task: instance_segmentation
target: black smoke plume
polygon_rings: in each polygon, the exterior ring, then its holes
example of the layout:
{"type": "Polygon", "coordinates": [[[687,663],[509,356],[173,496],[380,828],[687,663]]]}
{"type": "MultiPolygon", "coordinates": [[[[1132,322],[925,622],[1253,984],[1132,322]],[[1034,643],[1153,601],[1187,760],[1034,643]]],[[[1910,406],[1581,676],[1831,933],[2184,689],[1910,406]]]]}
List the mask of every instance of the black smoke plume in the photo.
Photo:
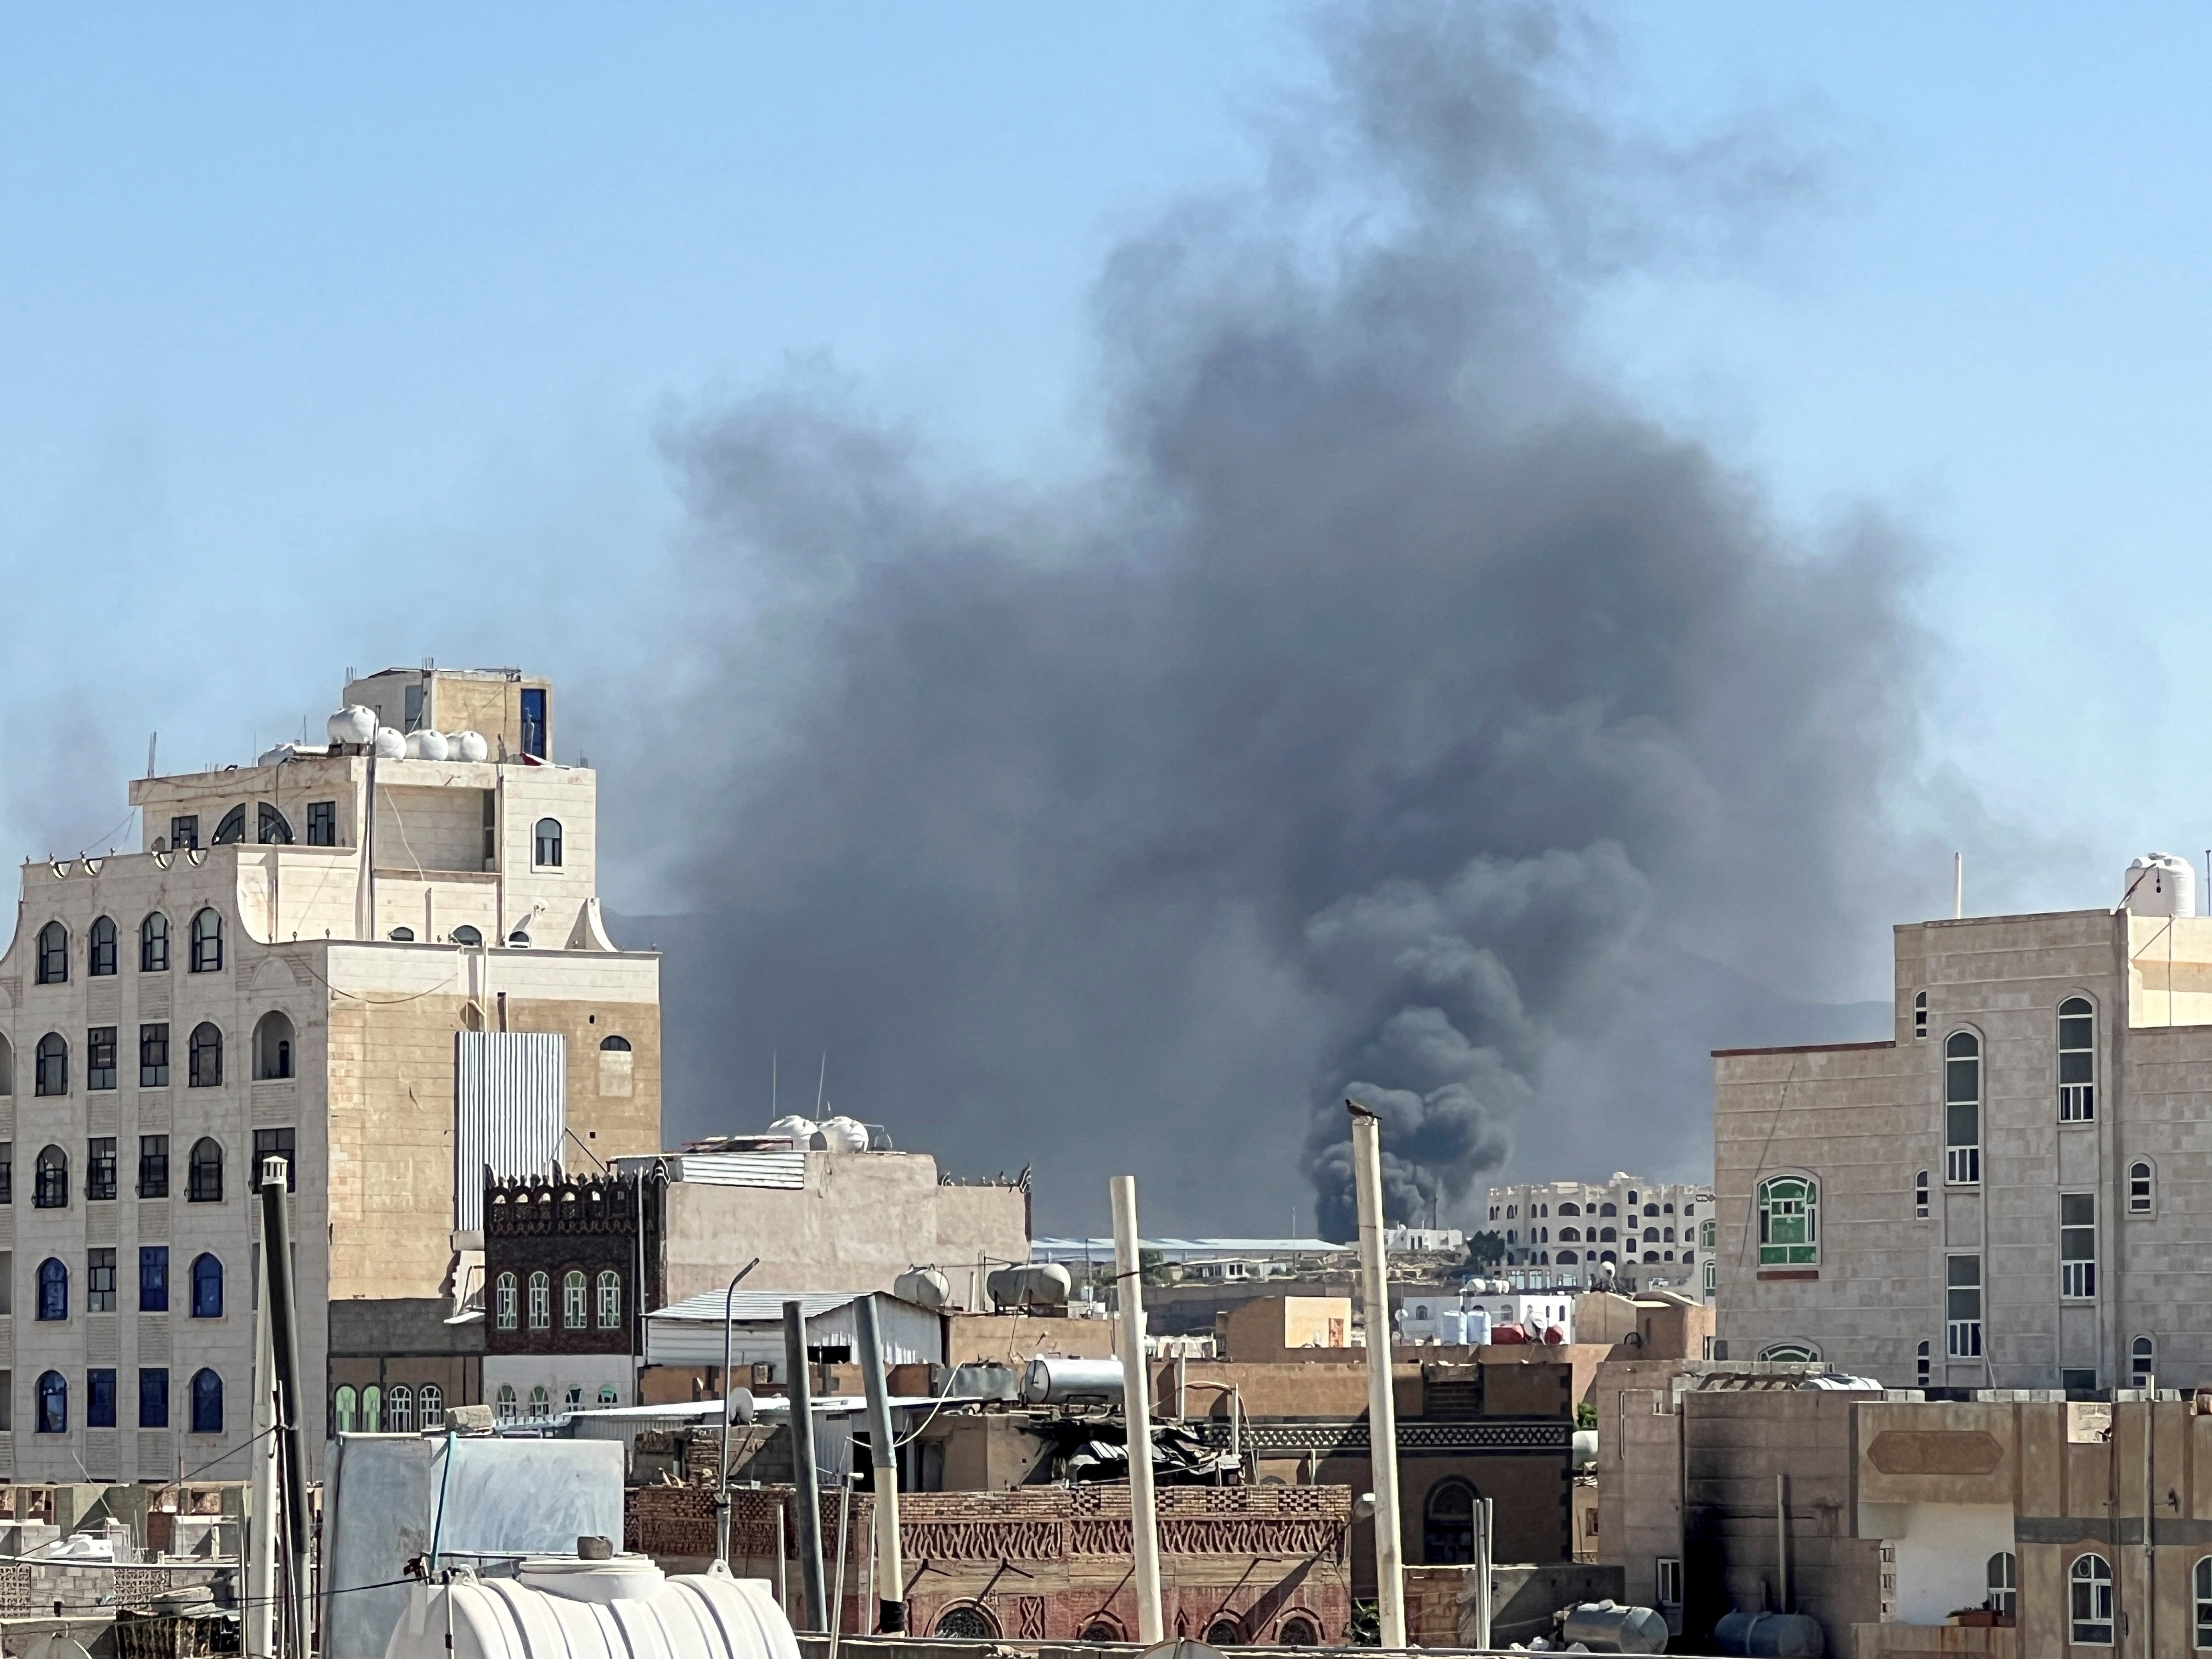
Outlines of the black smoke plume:
{"type": "Polygon", "coordinates": [[[686,491],[698,685],[684,772],[666,797],[703,930],[686,952],[714,1056],[676,1076],[679,1131],[763,1122],[770,1047],[784,1054],[785,1106],[811,1107],[817,1050],[828,1049],[831,1102],[962,1166],[1039,1165],[1041,1226],[1097,1225],[1109,1172],[1139,1172],[1153,1230],[1348,1230],[1345,1097],[1383,1115],[1391,1218],[1463,1218],[1473,1184],[1533,1133],[1544,1170],[1602,1173],[1632,1158],[1690,1175],[1708,1158],[1706,1047],[1763,1017],[1862,934],[1858,897],[1890,850],[1884,811],[1913,760],[1917,639],[1899,609],[1906,557],[1873,523],[1802,544],[1770,524],[1755,488],[1577,366],[1586,306],[1608,283],[1662,265],[1731,260],[1808,185],[1807,168],[1755,125],[1682,144],[1624,131],[1598,112],[1606,53],[1581,21],[1545,9],[1389,7],[1323,16],[1328,91],[1282,111],[1265,185],[1178,204],[1113,253],[1097,290],[1109,461],[1079,486],[957,483],[915,431],[868,418],[848,390],[809,377],[672,425],[668,441],[686,491]]]}

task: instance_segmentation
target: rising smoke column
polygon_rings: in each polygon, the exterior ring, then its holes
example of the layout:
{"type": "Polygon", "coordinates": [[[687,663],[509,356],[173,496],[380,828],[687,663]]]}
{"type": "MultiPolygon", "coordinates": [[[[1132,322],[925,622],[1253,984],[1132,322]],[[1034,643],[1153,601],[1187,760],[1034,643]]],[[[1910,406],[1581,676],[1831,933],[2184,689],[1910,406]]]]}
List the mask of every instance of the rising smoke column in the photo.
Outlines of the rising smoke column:
{"type": "Polygon", "coordinates": [[[1877,526],[1797,546],[1767,522],[1754,489],[1573,366],[1577,320],[1594,290],[1652,263],[1727,257],[1802,180],[1787,155],[1749,131],[1676,146],[1614,130],[1592,111],[1600,42],[1549,10],[1388,8],[1326,15],[1327,94],[1285,113],[1267,185],[1176,205],[1111,256],[1097,292],[1112,464],[1081,488],[944,483],[921,435],[869,419],[847,389],[802,379],[675,425],[667,440],[689,505],[685,580],[696,601],[697,731],[664,806],[695,828],[684,867],[712,930],[718,1038],[747,1081],[695,1130],[757,1121],[750,1078],[768,1054],[831,1049],[832,1098],[959,1166],[1039,1164],[1041,1226],[1094,1223],[1109,1170],[1136,1169],[1159,1231],[1276,1231],[1293,1201],[1340,1237],[1351,1226],[1342,1099],[1356,1096],[1383,1115],[1391,1215],[1455,1214],[1521,1129],[1545,1130],[1547,1056],[1595,1056],[1607,1144],[1553,1148],[1562,1175],[1704,1137],[1703,1030],[1728,1020],[1732,985],[1797,984],[1860,916],[1850,898],[1889,851],[1882,811],[1913,762],[1917,641],[1899,611],[1899,554],[1877,526]],[[1632,1022],[1644,1058],[1611,1059],[1632,1022]]]}

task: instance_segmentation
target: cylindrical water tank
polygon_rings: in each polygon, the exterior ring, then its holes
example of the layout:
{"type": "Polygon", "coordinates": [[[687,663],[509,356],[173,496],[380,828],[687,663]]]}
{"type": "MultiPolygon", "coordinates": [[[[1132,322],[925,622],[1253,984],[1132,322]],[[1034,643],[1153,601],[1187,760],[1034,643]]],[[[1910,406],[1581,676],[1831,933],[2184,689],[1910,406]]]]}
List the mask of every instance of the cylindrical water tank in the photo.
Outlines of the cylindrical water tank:
{"type": "Polygon", "coordinates": [[[1064,1306],[1069,1298],[1072,1279],[1066,1267],[1054,1261],[1000,1268],[987,1274],[985,1289],[996,1307],[1064,1306]]]}
{"type": "Polygon", "coordinates": [[[933,1267],[909,1268],[895,1279],[891,1293],[905,1301],[932,1310],[942,1309],[949,1297],[950,1285],[946,1275],[933,1267]]]}
{"type": "Polygon", "coordinates": [[[1664,1617],[1650,1607],[1620,1606],[1609,1601],[1580,1604],[1566,1610],[1561,1620],[1559,1634],[1562,1644],[1581,1644],[1591,1651],[1632,1654],[1663,1654],[1669,1632],[1664,1617]]]}
{"type": "Polygon", "coordinates": [[[488,759],[490,752],[488,741],[482,734],[471,730],[465,730],[449,735],[447,741],[449,758],[471,763],[481,763],[488,759]]]}
{"type": "Polygon", "coordinates": [[[1478,1307],[1463,1310],[1462,1316],[1464,1343],[1468,1346],[1483,1346],[1492,1340],[1491,1316],[1486,1310],[1478,1307]]]}
{"type": "Polygon", "coordinates": [[[1446,1307],[1437,1316],[1437,1334],[1438,1342],[1445,1346],[1463,1346],[1466,1341],[1466,1316],[1460,1310],[1446,1307]]]}
{"type": "Polygon", "coordinates": [[[1528,1333],[1522,1325],[1513,1322],[1505,1322],[1493,1326],[1488,1335],[1488,1343],[1495,1345],[1525,1345],[1532,1341],[1528,1333]]]}
{"type": "Polygon", "coordinates": [[[1079,1401],[1115,1401],[1123,1397],[1123,1373],[1120,1361],[1112,1359],[1042,1357],[1032,1359],[1024,1376],[1023,1397],[1032,1404],[1058,1404],[1079,1401]]]}
{"type": "Polygon", "coordinates": [[[733,1578],[725,1571],[669,1577],[647,1557],[625,1555],[604,1561],[542,1557],[524,1561],[515,1579],[460,1577],[451,1585],[416,1584],[387,1643],[385,1659],[800,1659],[798,1644],[766,1581],[733,1578]]]}
{"type": "Polygon", "coordinates": [[[1716,1649],[1723,1655],[1741,1656],[1745,1659],[1824,1659],[1826,1641],[1820,1624],[1806,1614],[1738,1612],[1725,1614],[1714,1627],[1713,1639],[1716,1649]]]}
{"type": "Polygon", "coordinates": [[[366,744],[374,741],[377,731],[375,712],[362,705],[350,705],[330,717],[325,726],[329,741],[333,744],[366,744]]]}
{"type": "Polygon", "coordinates": [[[444,735],[433,730],[422,729],[405,734],[404,745],[406,758],[431,761],[442,761],[447,758],[447,744],[444,735]]]}
{"type": "Polygon", "coordinates": [[[839,1115],[823,1121],[817,1127],[817,1131],[823,1138],[825,1150],[838,1152],[855,1152],[867,1151],[870,1137],[866,1127],[850,1116],[839,1115]]]}
{"type": "Polygon", "coordinates": [[[2128,866],[2124,888],[2124,905],[2131,914],[2166,916],[2193,915],[2196,912],[2194,867],[2188,860],[2160,852],[2139,856],[2128,866]]]}
{"type": "Polygon", "coordinates": [[[818,1127],[813,1121],[794,1113],[780,1117],[769,1125],[769,1132],[774,1134],[790,1135],[802,1149],[810,1146],[818,1127]]]}
{"type": "Polygon", "coordinates": [[[407,738],[394,728],[380,726],[375,730],[374,740],[374,753],[380,759],[396,759],[404,757],[407,752],[407,738]]]}

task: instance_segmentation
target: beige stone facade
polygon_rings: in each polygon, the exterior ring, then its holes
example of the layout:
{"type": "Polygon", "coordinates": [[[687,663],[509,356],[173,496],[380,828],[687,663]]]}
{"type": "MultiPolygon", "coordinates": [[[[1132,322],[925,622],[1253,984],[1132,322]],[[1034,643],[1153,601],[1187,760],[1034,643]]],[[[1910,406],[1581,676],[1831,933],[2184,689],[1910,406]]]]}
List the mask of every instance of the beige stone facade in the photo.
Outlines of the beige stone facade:
{"type": "Polygon", "coordinates": [[[132,782],[143,823],[138,852],[25,866],[17,931],[0,961],[0,1139],[13,1146],[12,1201],[0,1206],[9,1313],[0,1317],[9,1429],[0,1455],[15,1479],[153,1480],[198,1467],[219,1478],[249,1429],[256,1135],[289,1134],[295,1161],[295,1234],[315,1445],[325,1429],[329,1302],[454,1297],[480,1241],[457,1230],[456,1035],[465,1030],[559,1033],[565,1047],[565,1154],[580,1163],[656,1150],[660,1136],[658,957],[614,948],[598,915],[593,775],[525,755],[550,732],[544,684],[517,675],[390,672],[349,690],[417,687],[425,719],[462,708],[490,743],[486,762],[392,759],[288,746],[257,764],[132,782]],[[141,1310],[141,1255],[167,1249],[167,1311],[141,1310]],[[140,1372],[166,1370],[168,1427],[140,1427],[140,1372]],[[206,1371],[222,1382],[220,1429],[195,1433],[192,1379],[206,1371]],[[194,1306],[193,1264],[204,1255],[221,1264],[222,1298],[194,1306]],[[87,1424],[99,1372],[112,1377],[116,1427],[87,1424]],[[193,1148],[218,1150],[222,1180],[194,1182],[193,1148]],[[65,1416],[41,1420],[41,1378],[52,1374],[65,1416]],[[41,1273],[67,1280],[40,1318],[41,1273]],[[167,1195],[139,1196],[160,1189],[156,1137],[167,1137],[167,1195]],[[535,724],[524,730],[522,695],[535,690],[535,724]],[[43,1150],[59,1178],[40,1182],[43,1150]]]}
{"type": "Polygon", "coordinates": [[[1721,1052],[1715,1056],[1718,1337],[1728,1358],[1819,1359],[1893,1386],[2112,1389],[2148,1378],[2189,1386],[2212,1376],[2212,1263],[2204,1237],[2212,1194],[2212,1147],[2202,1126],[2212,1113],[2212,919],[2094,910],[1925,922],[1895,930],[1895,1034],[1879,1042],[1721,1052]]]}

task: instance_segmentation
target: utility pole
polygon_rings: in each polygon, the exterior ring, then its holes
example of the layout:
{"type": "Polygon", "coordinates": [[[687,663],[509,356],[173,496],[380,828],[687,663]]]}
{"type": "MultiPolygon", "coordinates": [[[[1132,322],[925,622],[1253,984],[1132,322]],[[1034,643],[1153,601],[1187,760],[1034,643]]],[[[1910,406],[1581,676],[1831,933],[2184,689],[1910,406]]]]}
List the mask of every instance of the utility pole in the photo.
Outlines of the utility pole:
{"type": "Polygon", "coordinates": [[[1384,1245],[1378,1116],[1348,1100],[1353,1157],[1370,1393],[1369,1416],[1380,1647],[1401,1650],[1407,1646],[1402,1552],[1399,1524],[1397,1452],[1392,1370],[1393,1347],[1384,1245]]]}
{"type": "Polygon", "coordinates": [[[878,1558],[880,1565],[878,1629],[888,1634],[904,1631],[904,1587],[899,1519],[899,1487],[878,1313],[874,1295],[863,1296],[856,1305],[860,1363],[867,1404],[878,1558]]]}
{"type": "Polygon", "coordinates": [[[311,1552],[302,1400],[299,1376],[297,1322],[289,1243],[285,1159],[271,1157],[263,1161],[261,1174],[263,1259],[276,1401],[288,1560],[285,1604],[291,1627],[286,1635],[295,1659],[308,1659],[311,1644],[307,1589],[311,1552]]]}
{"type": "Polygon", "coordinates": [[[1140,1237],[1138,1228],[1134,1177],[1117,1175],[1109,1183],[1115,1242],[1120,1347],[1124,1378],[1124,1405],[1131,1491],[1133,1553],[1139,1641],[1148,1645],[1164,1640],[1156,1504],[1152,1467],[1148,1378],[1144,1347],[1140,1237]]]}

